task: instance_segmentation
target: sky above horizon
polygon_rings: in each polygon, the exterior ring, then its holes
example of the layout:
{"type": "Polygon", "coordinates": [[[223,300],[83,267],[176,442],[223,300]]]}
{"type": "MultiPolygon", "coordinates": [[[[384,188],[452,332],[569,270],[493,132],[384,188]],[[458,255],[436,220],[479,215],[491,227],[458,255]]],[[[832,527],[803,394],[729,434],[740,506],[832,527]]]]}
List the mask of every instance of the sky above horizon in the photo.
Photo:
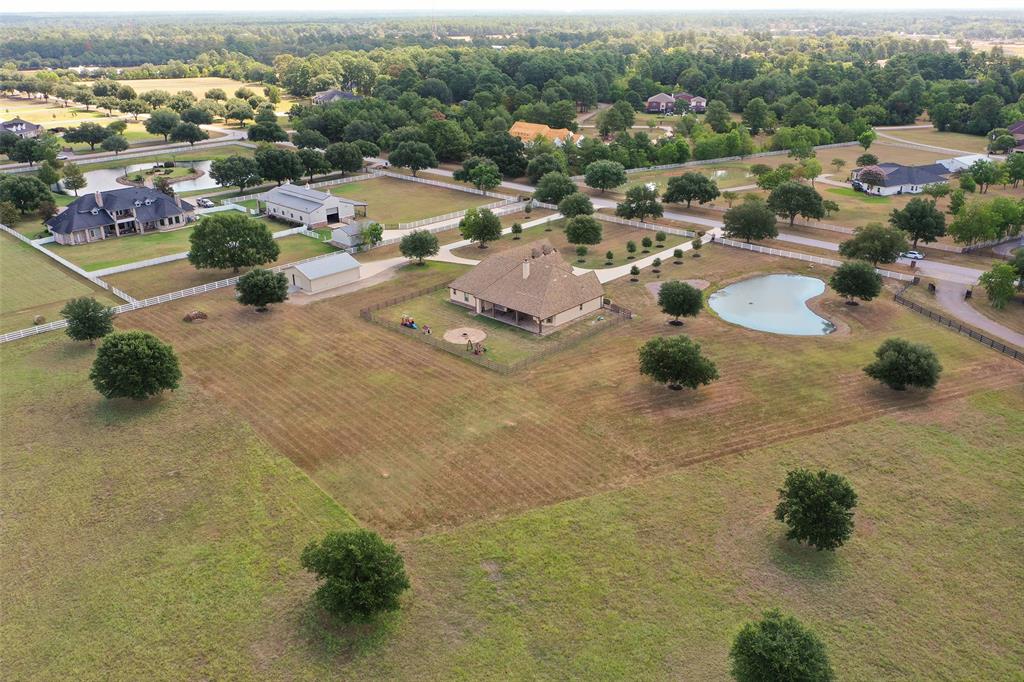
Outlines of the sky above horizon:
{"type": "MultiPolygon", "coordinates": [[[[585,14],[589,13],[628,12],[631,8],[620,1],[604,0],[562,0],[555,9],[549,0],[518,0],[507,9],[495,5],[482,10],[480,0],[441,0],[433,3],[420,0],[377,0],[371,4],[354,6],[321,0],[295,0],[284,5],[275,0],[221,0],[213,5],[207,0],[177,0],[172,7],[147,7],[146,11],[159,13],[194,12],[262,12],[275,13],[301,11],[313,11],[337,13],[369,13],[410,12],[443,15],[447,12],[471,13],[475,14],[549,12],[585,14]]],[[[822,10],[821,0],[719,0],[712,6],[682,3],[677,0],[649,0],[643,4],[643,12],[686,12],[707,13],[716,11],[759,10],[822,10]]],[[[988,9],[1017,10],[1021,8],[1021,0],[984,0],[965,6],[964,0],[904,0],[891,6],[872,8],[872,11],[922,11],[931,13],[952,10],[978,11],[988,9]]],[[[90,0],[87,11],[79,0],[48,0],[27,11],[33,12],[76,13],[112,12],[139,13],[140,9],[137,0],[90,0]]],[[[844,11],[845,7],[825,7],[826,12],[844,11]]],[[[863,12],[864,8],[850,7],[853,12],[863,12]]]]}

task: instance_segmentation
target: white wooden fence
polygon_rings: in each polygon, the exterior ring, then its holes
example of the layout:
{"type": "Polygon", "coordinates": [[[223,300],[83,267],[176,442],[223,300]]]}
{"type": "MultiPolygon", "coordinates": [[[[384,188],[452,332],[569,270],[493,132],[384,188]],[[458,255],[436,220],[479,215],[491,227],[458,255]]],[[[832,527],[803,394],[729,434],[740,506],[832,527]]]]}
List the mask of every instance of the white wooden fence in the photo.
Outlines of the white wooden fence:
{"type": "MultiPolygon", "coordinates": [[[[725,238],[715,240],[724,245],[764,254],[789,258],[835,267],[842,265],[844,261],[820,257],[802,253],[782,250],[754,244],[749,244],[725,238]]],[[[914,281],[915,277],[907,274],[876,268],[876,272],[881,276],[902,281],[914,281]]]]}
{"type": "Polygon", "coordinates": [[[636,228],[680,236],[693,237],[697,236],[695,232],[680,228],[675,228],[662,225],[633,220],[629,220],[615,215],[596,212],[592,215],[597,219],[636,228]]]}
{"type": "MultiPolygon", "coordinates": [[[[397,229],[414,229],[423,226],[445,221],[449,221],[455,219],[460,219],[465,216],[469,209],[465,209],[406,223],[399,223],[397,229]]],[[[477,210],[486,209],[496,212],[504,207],[516,204],[522,206],[526,204],[513,197],[505,197],[500,201],[494,202],[489,204],[477,207],[477,210]]],[[[504,215],[503,212],[497,215],[504,215]]]]}
{"type": "MultiPolygon", "coordinates": [[[[771,150],[773,151],[758,152],[743,156],[733,156],[711,159],[693,160],[685,162],[633,168],[626,170],[627,175],[636,173],[640,173],[710,165],[782,155],[787,155],[790,150],[771,150]]],[[[814,150],[822,150],[852,146],[859,144],[856,140],[850,142],[836,143],[815,146],[814,150]]],[[[583,174],[570,178],[574,181],[580,182],[586,178],[583,174]]]]}
{"type": "Polygon", "coordinates": [[[378,170],[374,172],[381,176],[396,179],[414,182],[442,188],[457,191],[499,199],[508,199],[510,195],[475,188],[450,182],[446,182],[438,180],[429,179],[421,177],[396,173],[385,170],[378,170]]]}
{"type": "Polygon", "coordinates": [[[109,291],[123,300],[130,301],[135,300],[118,289],[110,287],[107,283],[94,274],[86,271],[80,267],[5,225],[0,224],[0,230],[9,234],[65,267],[73,272],[105,290],[109,291]]]}
{"type": "MultiPolygon", "coordinates": [[[[130,302],[112,308],[115,314],[119,314],[209,292],[237,284],[239,275],[198,286],[140,300],[131,298],[130,302]]],[[[47,332],[65,328],[67,324],[66,318],[4,334],[0,334],[0,344],[47,332]]],[[[326,253],[290,263],[275,266],[269,269],[276,272],[295,265],[312,261],[331,256],[334,253],[326,253]]],[[[115,292],[121,291],[112,287],[104,286],[115,292]]],[[[5,229],[10,229],[1,225],[5,229]]]]}

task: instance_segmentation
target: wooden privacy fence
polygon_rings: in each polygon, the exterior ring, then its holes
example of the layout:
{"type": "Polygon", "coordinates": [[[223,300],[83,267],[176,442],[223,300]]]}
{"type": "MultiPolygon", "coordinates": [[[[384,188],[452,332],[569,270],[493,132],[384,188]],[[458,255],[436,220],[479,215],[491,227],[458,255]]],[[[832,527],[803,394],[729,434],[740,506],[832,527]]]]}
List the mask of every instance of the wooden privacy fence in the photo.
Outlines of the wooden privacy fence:
{"type": "Polygon", "coordinates": [[[394,306],[400,303],[448,288],[446,283],[425,288],[370,305],[360,310],[360,316],[365,320],[415,339],[430,346],[502,374],[508,375],[561,351],[574,346],[621,321],[633,319],[632,311],[605,300],[602,309],[608,314],[605,320],[608,324],[595,325],[580,333],[560,341],[553,342],[546,348],[528,357],[513,363],[503,363],[497,362],[483,355],[476,355],[467,351],[459,344],[453,344],[428,334],[402,326],[393,320],[385,319],[375,314],[380,310],[394,306]]]}
{"type": "Polygon", "coordinates": [[[908,285],[894,296],[894,300],[899,304],[906,307],[935,321],[958,333],[965,335],[992,349],[1020,362],[1024,362],[1024,352],[1018,350],[979,332],[970,327],[963,325],[960,321],[948,318],[904,297],[903,293],[912,285],[908,285]]]}

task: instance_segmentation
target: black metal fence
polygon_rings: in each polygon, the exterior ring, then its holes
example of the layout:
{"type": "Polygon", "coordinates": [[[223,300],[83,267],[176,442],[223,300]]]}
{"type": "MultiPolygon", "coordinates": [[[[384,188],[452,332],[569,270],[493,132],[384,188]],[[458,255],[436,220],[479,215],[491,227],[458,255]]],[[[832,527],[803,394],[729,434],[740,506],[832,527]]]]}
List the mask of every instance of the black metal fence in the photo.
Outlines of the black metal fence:
{"type": "Polygon", "coordinates": [[[376,303],[361,310],[360,315],[364,320],[415,339],[420,342],[502,374],[508,375],[573,346],[623,321],[632,319],[633,315],[630,310],[612,303],[606,303],[602,309],[607,314],[606,323],[593,326],[584,331],[561,340],[552,342],[548,347],[514,363],[500,363],[482,355],[476,355],[463,347],[403,326],[393,320],[384,319],[376,315],[376,312],[403,302],[447,288],[445,284],[425,288],[376,303]]]}
{"type": "Polygon", "coordinates": [[[1007,356],[1020,362],[1024,362],[1024,353],[999,341],[993,339],[954,319],[948,318],[904,297],[903,292],[913,285],[909,285],[896,294],[894,298],[896,302],[945,326],[959,333],[967,336],[1007,356]]]}

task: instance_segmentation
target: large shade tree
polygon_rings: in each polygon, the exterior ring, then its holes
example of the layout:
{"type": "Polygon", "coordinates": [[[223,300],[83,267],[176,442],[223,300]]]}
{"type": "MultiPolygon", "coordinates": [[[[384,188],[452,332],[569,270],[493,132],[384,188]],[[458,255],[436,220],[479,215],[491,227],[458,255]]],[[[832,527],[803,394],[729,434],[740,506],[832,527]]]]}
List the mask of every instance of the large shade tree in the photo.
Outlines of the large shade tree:
{"type": "Polygon", "coordinates": [[[197,268],[225,269],[231,267],[236,273],[243,267],[261,265],[276,260],[280,253],[280,248],[265,223],[246,214],[234,211],[227,211],[206,216],[197,225],[190,236],[189,262],[197,268]]]}
{"type": "Polygon", "coordinates": [[[908,249],[909,245],[902,231],[893,227],[888,227],[878,223],[871,223],[856,230],[853,237],[839,244],[839,253],[848,258],[867,260],[876,266],[880,263],[894,263],[902,253],[908,249]]]}
{"type": "Polygon", "coordinates": [[[692,201],[697,200],[699,204],[704,204],[712,201],[720,195],[719,189],[716,182],[702,173],[688,172],[676,177],[670,178],[663,199],[667,203],[678,203],[685,202],[687,207],[690,208],[692,201]]]}
{"type": "Polygon", "coordinates": [[[172,348],[151,334],[141,331],[124,331],[107,334],[98,350],[89,376],[97,391],[106,398],[130,398],[136,400],[143,400],[168,389],[172,390],[178,388],[181,377],[179,362],[172,348]]]}
{"type": "Polygon", "coordinates": [[[788,526],[787,538],[812,546],[819,550],[833,551],[844,544],[851,536],[854,528],[853,510],[857,503],[857,496],[849,482],[842,476],[823,470],[812,472],[806,469],[797,469],[789,472],[779,493],[780,500],[774,512],[775,518],[788,526]]]}
{"type": "Polygon", "coordinates": [[[755,197],[746,197],[744,201],[727,210],[723,216],[724,230],[725,235],[731,238],[743,239],[748,243],[752,240],[770,239],[778,236],[775,214],[762,199],[755,197]]]}
{"type": "Polygon", "coordinates": [[[936,206],[936,201],[915,197],[910,200],[902,209],[893,209],[889,218],[889,223],[894,227],[904,232],[912,240],[913,248],[917,248],[919,241],[926,243],[934,242],[946,233],[946,226],[945,215],[936,206]]]}
{"type": "Polygon", "coordinates": [[[848,305],[857,305],[856,298],[868,302],[878,296],[881,291],[882,285],[881,277],[870,263],[861,260],[843,262],[829,279],[829,286],[846,299],[848,305]]]}
{"type": "Polygon", "coordinates": [[[238,294],[238,301],[243,305],[253,306],[257,312],[267,312],[269,304],[284,302],[288,297],[288,284],[287,277],[281,273],[257,267],[240,277],[236,286],[238,294]]]}
{"type": "Polygon", "coordinates": [[[794,224],[797,215],[807,219],[821,219],[824,215],[824,208],[821,195],[813,188],[795,181],[789,181],[781,184],[770,192],[767,205],[779,216],[789,220],[790,225],[794,224]]]}
{"type": "Polygon", "coordinates": [[[667,384],[672,390],[678,390],[685,386],[694,389],[718,379],[719,375],[715,363],[701,354],[701,346],[685,336],[657,337],[646,342],[639,350],[640,372],[657,382],[667,384]]]}
{"type": "Polygon", "coordinates": [[[683,324],[679,317],[696,317],[704,307],[703,295],[698,289],[687,283],[679,281],[671,281],[661,284],[658,294],[658,304],[662,312],[673,317],[671,324],[678,326],[683,324]]]}
{"type": "Polygon", "coordinates": [[[783,614],[777,610],[765,611],[760,621],[746,623],[736,636],[729,654],[732,663],[731,674],[737,682],[832,682],[834,675],[823,642],[811,631],[794,618],[783,614]]]}
{"type": "Polygon", "coordinates": [[[100,303],[91,297],[80,297],[68,301],[61,310],[60,314],[67,320],[66,334],[72,339],[80,341],[89,341],[90,345],[94,345],[95,340],[103,337],[114,331],[113,320],[114,314],[111,308],[100,303]]]}
{"type": "Polygon", "coordinates": [[[900,338],[889,338],[875,352],[876,360],[863,369],[866,374],[895,390],[905,390],[909,387],[933,388],[937,383],[943,367],[932,349],[926,345],[913,343],[900,338]]]}

